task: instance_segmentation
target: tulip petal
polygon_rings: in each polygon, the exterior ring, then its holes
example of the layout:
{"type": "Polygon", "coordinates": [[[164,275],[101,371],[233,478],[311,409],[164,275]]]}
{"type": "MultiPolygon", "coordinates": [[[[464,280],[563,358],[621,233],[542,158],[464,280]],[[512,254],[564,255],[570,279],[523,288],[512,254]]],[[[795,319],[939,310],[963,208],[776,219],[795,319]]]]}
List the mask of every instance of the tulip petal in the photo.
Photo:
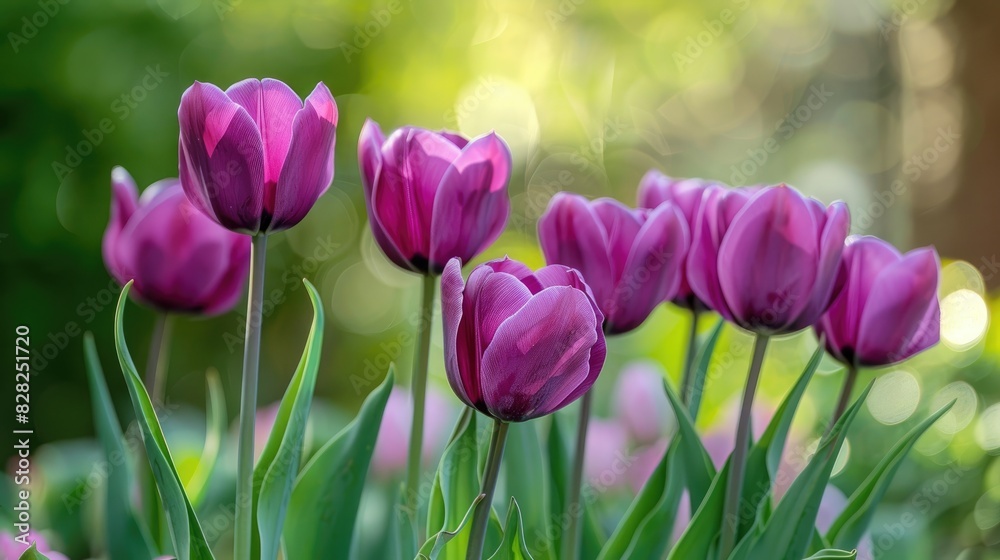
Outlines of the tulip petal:
{"type": "Polygon", "coordinates": [[[321,81],[306,99],[305,105],[294,117],[291,128],[292,138],[276,188],[273,217],[267,230],[276,231],[292,227],[303,219],[318,199],[328,188],[334,176],[334,152],[337,123],[337,107],[332,95],[321,81]]]}
{"type": "Polygon", "coordinates": [[[111,207],[108,225],[102,239],[102,255],[110,274],[121,284],[127,283],[130,278],[125,277],[121,265],[118,261],[116,248],[118,247],[121,233],[127,223],[138,207],[138,189],[131,175],[123,167],[116,167],[112,170],[111,179],[111,207]]]}
{"type": "MultiPolygon", "coordinates": [[[[245,109],[259,129],[263,144],[265,162],[264,175],[264,183],[273,185],[278,182],[293,136],[293,131],[289,124],[303,106],[302,101],[289,86],[278,80],[267,78],[260,80],[249,78],[232,85],[225,92],[230,99],[245,109]]],[[[269,210],[274,207],[268,203],[269,197],[265,197],[265,207],[269,210]]]]}
{"type": "Polygon", "coordinates": [[[200,210],[228,229],[254,234],[259,230],[263,204],[264,157],[262,140],[256,124],[243,108],[229,99],[224,92],[214,85],[196,82],[183,94],[178,112],[180,127],[179,154],[179,170],[183,188],[194,205],[200,210]]]}
{"type": "Polygon", "coordinates": [[[388,259],[401,268],[418,272],[407,259],[403,256],[393,240],[386,232],[380,220],[373,204],[373,189],[379,178],[382,166],[381,148],[385,141],[384,136],[378,124],[370,119],[366,119],[361,132],[358,145],[358,155],[362,181],[365,193],[364,197],[368,214],[371,229],[374,239],[388,259]]]}
{"type": "Polygon", "coordinates": [[[401,254],[419,267],[420,261],[430,262],[430,240],[434,202],[442,178],[460,152],[452,142],[432,132],[410,128],[402,128],[393,133],[382,146],[382,165],[378,180],[373,189],[372,197],[374,209],[387,235],[394,240],[401,254]]]}
{"type": "Polygon", "coordinates": [[[788,187],[770,187],[759,192],[734,218],[719,248],[719,283],[728,306],[738,324],[747,329],[771,334],[782,332],[811,300],[816,277],[819,254],[816,222],[803,197],[788,187]]]}
{"type": "Polygon", "coordinates": [[[250,265],[250,256],[251,242],[248,236],[240,235],[230,240],[229,253],[226,259],[226,273],[217,284],[211,296],[206,299],[210,303],[201,311],[204,316],[214,316],[232,309],[243,294],[243,288],[246,282],[250,265]]]}
{"type": "Polygon", "coordinates": [[[733,316],[723,295],[719,280],[719,249],[726,230],[733,218],[749,199],[748,193],[742,189],[729,190],[720,187],[707,189],[702,196],[702,200],[691,239],[692,241],[686,264],[688,281],[693,291],[698,298],[729,321],[733,321],[733,316]]]}
{"type": "Polygon", "coordinates": [[[608,243],[605,250],[611,264],[612,281],[614,285],[618,285],[622,278],[626,262],[644,220],[640,217],[640,213],[632,210],[615,199],[603,198],[594,201],[591,205],[592,210],[602,224],[608,243]]]}
{"type": "Polygon", "coordinates": [[[465,303],[465,284],[461,271],[461,263],[459,259],[452,259],[445,267],[441,279],[441,301],[444,338],[445,365],[449,383],[456,394],[466,405],[476,408],[481,400],[476,369],[470,369],[468,353],[475,352],[475,340],[460,332],[465,315],[464,311],[465,303]]]}
{"type": "Polygon", "coordinates": [[[511,156],[506,144],[493,132],[472,141],[464,148],[443,176],[434,201],[431,234],[431,270],[439,270],[448,259],[456,256],[467,262],[496,240],[503,231],[510,213],[510,203],[507,191],[511,170],[511,156]]]}
{"type": "Polygon", "coordinates": [[[523,421],[550,413],[567,403],[567,397],[590,388],[599,373],[591,367],[591,350],[601,339],[591,305],[584,293],[570,287],[553,287],[542,291],[500,326],[482,358],[481,371],[483,398],[491,415],[503,421],[523,421]]]}
{"type": "Polygon", "coordinates": [[[624,267],[623,275],[614,289],[615,312],[608,317],[608,332],[627,332],[639,326],[659,304],[673,297],[680,285],[682,266],[690,245],[688,229],[681,212],[672,204],[664,203],[652,211],[635,238],[624,267]]]}
{"type": "Polygon", "coordinates": [[[481,351],[488,347],[501,323],[513,315],[531,299],[532,293],[520,280],[510,274],[502,273],[493,273],[484,277],[476,295],[475,304],[475,319],[478,341],[478,349],[481,351]]]}
{"type": "Polygon", "coordinates": [[[843,287],[843,278],[839,277],[838,272],[850,221],[849,211],[844,203],[838,201],[831,204],[823,214],[822,204],[809,198],[809,201],[820,207],[821,215],[824,225],[819,237],[819,254],[815,285],[812,290],[812,297],[787,330],[795,331],[810,327],[817,322],[843,287]]]}
{"type": "Polygon", "coordinates": [[[579,271],[590,288],[599,307],[604,309],[606,304],[612,301],[613,285],[612,265],[607,253],[607,237],[602,224],[583,196],[567,193],[557,193],[551,200],[547,209],[538,223],[538,236],[542,250],[547,262],[561,264],[579,271]]]}
{"type": "Polygon", "coordinates": [[[858,335],[857,364],[873,366],[884,365],[900,361],[936,343],[939,333],[939,315],[937,297],[939,261],[934,249],[926,248],[912,251],[904,256],[900,261],[886,267],[876,279],[863,311],[858,335]]]}
{"type": "Polygon", "coordinates": [[[439,134],[450,141],[454,144],[460,149],[464,149],[469,142],[467,138],[459,133],[457,133],[445,130],[441,130],[439,134]]]}

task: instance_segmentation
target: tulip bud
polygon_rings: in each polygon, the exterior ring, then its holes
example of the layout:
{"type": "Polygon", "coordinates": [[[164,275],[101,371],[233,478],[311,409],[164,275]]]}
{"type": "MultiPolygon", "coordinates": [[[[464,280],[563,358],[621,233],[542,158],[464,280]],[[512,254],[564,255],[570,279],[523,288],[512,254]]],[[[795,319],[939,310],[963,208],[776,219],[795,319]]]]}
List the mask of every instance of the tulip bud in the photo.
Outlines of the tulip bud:
{"type": "Polygon", "coordinates": [[[549,414],[566,406],[584,394],[594,383],[604,364],[606,348],[602,327],[603,317],[581,276],[574,270],[558,265],[548,266],[533,272],[521,263],[506,258],[481,264],[473,270],[467,283],[463,281],[460,260],[453,259],[445,266],[441,289],[446,371],[453,390],[464,403],[495,419],[506,422],[524,421],[549,414]]]}
{"type": "MultiPolygon", "coordinates": [[[[694,231],[698,214],[704,199],[703,194],[708,190],[726,188],[720,183],[699,179],[678,179],[669,177],[654,169],[647,172],[640,182],[638,189],[638,207],[653,209],[665,202],[670,202],[681,211],[690,232],[694,231]]],[[[682,263],[681,282],[676,294],[671,300],[674,304],[687,309],[703,309],[707,307],[694,293],[687,278],[686,257],[682,263]]]]}
{"type": "Polygon", "coordinates": [[[538,225],[539,240],[548,263],[564,265],[578,270],[592,290],[606,321],[605,330],[609,333],[622,333],[637,328],[660,303],[673,298],[681,284],[681,270],[689,245],[689,234],[682,213],[668,202],[652,210],[641,209],[633,210],[612,199],[600,199],[590,202],[581,196],[568,193],[560,193],[553,197],[538,225]]]}
{"type": "Polygon", "coordinates": [[[470,140],[448,131],[439,133],[412,127],[399,128],[386,139],[376,122],[368,119],[359,138],[358,154],[370,224],[374,238],[387,257],[395,264],[403,269],[425,274],[439,274],[450,259],[459,258],[463,262],[470,261],[498,238],[506,225],[510,210],[507,187],[511,171],[511,154],[504,141],[493,132],[470,140]]]}
{"type": "Polygon", "coordinates": [[[838,360],[849,366],[884,366],[904,360],[936,344],[940,336],[940,308],[937,294],[939,279],[939,259],[934,249],[930,247],[915,250],[903,255],[888,243],[875,237],[861,236],[849,239],[842,258],[841,273],[845,287],[816,326],[817,333],[824,336],[827,350],[838,360]]]}
{"type": "Polygon", "coordinates": [[[286,84],[274,79],[247,79],[232,86],[224,92],[213,84],[196,82],[183,93],[178,114],[180,127],[179,158],[180,177],[185,192],[195,206],[218,223],[231,230],[252,235],[289,229],[303,219],[319,197],[328,189],[334,175],[334,146],[338,115],[336,102],[322,81],[303,102],[286,84]]]}
{"type": "Polygon", "coordinates": [[[112,173],[111,216],[102,241],[103,258],[109,272],[121,285],[135,279],[131,294],[139,300],[163,311],[198,314],[208,316],[224,313],[232,308],[241,296],[249,267],[250,240],[221,227],[193,207],[185,196],[177,179],[164,179],[145,189],[140,199],[134,179],[122,168],[117,166],[112,173]]]}
{"type": "Polygon", "coordinates": [[[834,202],[829,208],[785,185],[760,188],[705,191],[688,260],[688,278],[695,295],[725,318],[748,330],[767,336],[791,333],[813,325],[826,310],[837,293],[837,271],[849,225],[848,210],[842,202],[834,202]]]}

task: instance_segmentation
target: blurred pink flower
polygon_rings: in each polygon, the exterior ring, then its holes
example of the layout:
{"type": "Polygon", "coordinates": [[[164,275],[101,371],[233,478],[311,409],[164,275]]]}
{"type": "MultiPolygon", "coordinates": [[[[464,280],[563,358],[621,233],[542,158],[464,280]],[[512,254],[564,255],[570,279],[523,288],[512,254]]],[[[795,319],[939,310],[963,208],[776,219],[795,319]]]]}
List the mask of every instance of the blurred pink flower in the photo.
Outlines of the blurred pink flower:
{"type": "Polygon", "coordinates": [[[629,431],[635,442],[647,445],[673,433],[676,429],[676,421],[663,387],[665,375],[662,367],[652,362],[638,361],[626,365],[622,370],[616,382],[614,393],[615,414],[629,431]]]}
{"type": "MultiPolygon", "coordinates": [[[[413,409],[411,394],[407,389],[396,386],[391,391],[379,431],[372,459],[372,473],[382,478],[388,478],[397,473],[404,471],[406,466],[413,409]]],[[[427,389],[425,414],[423,455],[422,460],[425,465],[432,464],[441,454],[449,436],[451,427],[457,416],[455,407],[443,393],[430,386],[427,389]]]]}
{"type": "Polygon", "coordinates": [[[585,478],[593,487],[603,489],[618,488],[628,484],[628,474],[634,466],[634,457],[629,454],[629,435],[627,429],[618,421],[595,417],[591,419],[588,428],[584,460],[584,470],[585,478]]]}
{"type": "Polygon", "coordinates": [[[39,533],[35,531],[29,531],[29,533],[19,540],[15,536],[5,532],[0,534],[0,560],[16,560],[29,548],[31,543],[34,543],[38,552],[43,553],[51,560],[68,560],[68,557],[51,549],[45,538],[39,533]]]}

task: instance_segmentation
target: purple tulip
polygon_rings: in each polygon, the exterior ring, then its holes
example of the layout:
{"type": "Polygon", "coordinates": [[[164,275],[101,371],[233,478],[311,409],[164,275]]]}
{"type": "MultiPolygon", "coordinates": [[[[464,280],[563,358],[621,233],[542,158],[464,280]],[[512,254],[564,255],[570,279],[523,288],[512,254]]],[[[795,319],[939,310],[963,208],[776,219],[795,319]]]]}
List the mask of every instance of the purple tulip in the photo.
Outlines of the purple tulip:
{"type": "Polygon", "coordinates": [[[252,235],[289,229],[303,219],[316,201],[329,188],[334,172],[334,148],[338,114],[336,103],[327,87],[321,81],[303,102],[283,81],[248,79],[231,86],[226,92],[211,84],[196,82],[183,93],[178,113],[180,128],[179,155],[180,179],[188,196],[197,208],[228,229],[252,235]]]}
{"type": "Polygon", "coordinates": [[[112,198],[110,219],[103,238],[102,249],[105,265],[112,276],[122,285],[134,278],[132,294],[140,300],[163,311],[199,314],[209,316],[223,313],[231,309],[241,296],[249,267],[250,239],[226,230],[195,209],[185,196],[177,179],[166,179],[153,184],[139,198],[136,183],[124,168],[116,167],[112,172],[112,198]]]}
{"type": "MultiPolygon", "coordinates": [[[[690,231],[695,232],[696,220],[703,201],[705,191],[726,188],[719,183],[700,179],[678,179],[669,177],[654,169],[647,172],[640,182],[638,189],[638,205],[643,208],[655,208],[665,202],[670,202],[680,210],[690,231]]],[[[706,306],[694,293],[687,278],[687,263],[682,264],[681,284],[672,302],[676,305],[689,309],[704,309],[706,306]]]]}
{"type": "Polygon", "coordinates": [[[623,333],[638,327],[661,302],[674,298],[681,283],[681,271],[689,245],[689,233],[682,214],[673,204],[663,204],[652,210],[642,209],[633,210],[612,199],[601,199],[591,202],[581,196],[568,193],[557,193],[537,225],[540,243],[547,262],[578,269],[592,290],[606,320],[605,330],[609,333],[623,333]]]}
{"type": "Polygon", "coordinates": [[[904,360],[936,344],[940,335],[940,309],[937,294],[939,278],[939,257],[932,247],[918,249],[902,255],[888,243],[874,236],[850,237],[843,253],[841,271],[845,286],[816,327],[817,333],[824,335],[827,350],[838,360],[850,366],[884,366],[904,360]]]}
{"type": "Polygon", "coordinates": [[[523,421],[549,414],[566,406],[584,394],[594,383],[604,364],[606,348],[602,326],[603,316],[579,273],[564,266],[551,265],[534,272],[521,263],[506,258],[485,263],[473,269],[467,283],[462,279],[460,259],[449,260],[443,273],[441,290],[446,368],[450,384],[459,398],[468,405],[493,418],[506,422],[523,421]]]}
{"type": "Polygon", "coordinates": [[[68,557],[51,549],[45,538],[39,533],[35,531],[29,531],[22,541],[10,534],[5,532],[0,532],[0,560],[18,560],[26,550],[34,543],[37,551],[45,555],[51,560],[68,560],[68,557]]]}
{"type": "Polygon", "coordinates": [[[707,190],[697,222],[688,262],[688,279],[696,295],[725,318],[748,330],[764,335],[777,335],[791,333],[813,325],[827,309],[838,292],[837,272],[849,224],[849,214],[844,203],[836,202],[829,207],[784,185],[754,189],[707,190]]]}
{"type": "MultiPolygon", "coordinates": [[[[379,430],[373,453],[371,467],[373,473],[380,478],[387,478],[405,471],[409,446],[410,426],[412,422],[413,399],[409,390],[401,387],[393,387],[388,400],[379,430]]],[[[422,453],[422,464],[429,465],[438,459],[447,442],[450,427],[457,417],[452,402],[432,386],[428,386],[426,396],[426,413],[422,453]]]]}
{"type": "Polygon", "coordinates": [[[510,210],[507,186],[511,172],[511,153],[503,140],[493,132],[470,140],[454,133],[430,131],[413,127],[399,128],[386,139],[377,123],[369,119],[364,125],[359,141],[358,154],[370,224],[375,240],[389,259],[399,267],[419,273],[439,274],[450,259],[456,257],[467,263],[496,240],[506,225],[510,210]]]}

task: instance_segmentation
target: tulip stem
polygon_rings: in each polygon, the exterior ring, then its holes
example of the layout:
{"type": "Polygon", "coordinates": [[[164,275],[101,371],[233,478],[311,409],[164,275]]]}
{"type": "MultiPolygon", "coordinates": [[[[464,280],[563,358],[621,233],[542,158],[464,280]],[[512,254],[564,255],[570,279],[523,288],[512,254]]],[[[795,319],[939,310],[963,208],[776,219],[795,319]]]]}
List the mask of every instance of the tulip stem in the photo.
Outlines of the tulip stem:
{"type": "Polygon", "coordinates": [[[416,521],[417,540],[418,544],[424,542],[424,524],[420,522],[418,492],[421,466],[424,426],[426,391],[431,330],[433,315],[433,303],[436,285],[436,277],[428,274],[423,277],[422,286],[422,296],[418,329],[418,334],[411,378],[411,392],[413,400],[413,415],[409,443],[407,467],[407,478],[405,490],[408,508],[416,521]]]}
{"type": "Polygon", "coordinates": [[[235,522],[234,532],[235,536],[234,555],[235,560],[250,560],[252,552],[253,524],[253,488],[254,440],[261,330],[266,248],[266,233],[252,237],[249,285],[239,428],[235,522]]]}
{"type": "Polygon", "coordinates": [[[583,472],[586,448],[586,442],[591,411],[593,394],[592,388],[582,395],[578,425],[575,453],[570,482],[567,492],[565,511],[568,522],[562,557],[566,560],[576,560],[581,539],[580,522],[583,512],[579,505],[583,480],[583,472]]]}
{"type": "Polygon", "coordinates": [[[836,423],[843,414],[850,402],[850,398],[858,376],[857,368],[853,366],[848,366],[845,378],[837,404],[832,417],[824,435],[829,435],[836,423]]]}
{"type": "Polygon", "coordinates": [[[744,392],[737,431],[734,450],[729,462],[729,472],[722,521],[719,559],[727,559],[734,548],[740,521],[740,505],[745,466],[745,457],[748,450],[752,406],[768,341],[768,335],[757,334],[754,343],[753,356],[744,392]]]}
{"type": "Polygon", "coordinates": [[[480,494],[482,498],[476,508],[471,528],[470,539],[467,554],[467,560],[480,560],[483,554],[487,527],[505,445],[509,424],[495,419],[487,456],[480,494]]]}
{"type": "Polygon", "coordinates": [[[692,418],[695,419],[700,403],[701,387],[697,387],[694,379],[695,369],[694,364],[697,351],[697,336],[698,322],[700,314],[698,310],[694,309],[691,313],[691,320],[688,341],[687,353],[686,354],[682,379],[681,394],[682,402],[687,405],[692,418]]]}
{"type": "Polygon", "coordinates": [[[146,369],[146,386],[150,394],[153,404],[162,404],[165,394],[166,374],[169,361],[169,348],[172,331],[172,318],[165,312],[157,315],[152,332],[146,369]]]}

